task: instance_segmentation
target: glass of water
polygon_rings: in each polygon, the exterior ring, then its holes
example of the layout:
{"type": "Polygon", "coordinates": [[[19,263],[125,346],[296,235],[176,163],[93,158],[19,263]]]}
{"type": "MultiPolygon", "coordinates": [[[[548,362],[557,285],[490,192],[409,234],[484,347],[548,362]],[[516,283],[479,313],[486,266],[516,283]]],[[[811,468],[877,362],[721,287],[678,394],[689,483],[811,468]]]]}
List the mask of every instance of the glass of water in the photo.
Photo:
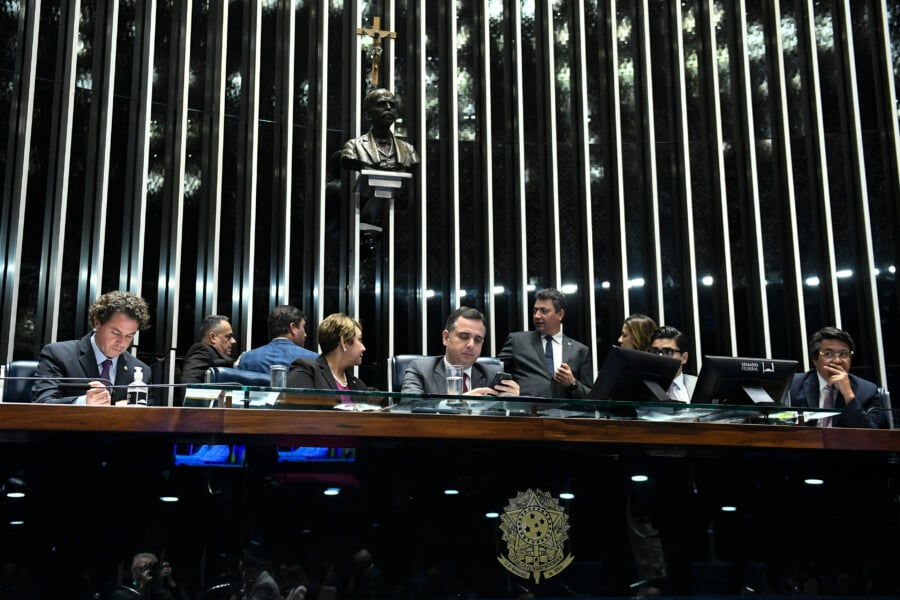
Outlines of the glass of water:
{"type": "Polygon", "coordinates": [[[459,396],[463,394],[463,367],[460,365],[447,365],[447,394],[459,396]]]}

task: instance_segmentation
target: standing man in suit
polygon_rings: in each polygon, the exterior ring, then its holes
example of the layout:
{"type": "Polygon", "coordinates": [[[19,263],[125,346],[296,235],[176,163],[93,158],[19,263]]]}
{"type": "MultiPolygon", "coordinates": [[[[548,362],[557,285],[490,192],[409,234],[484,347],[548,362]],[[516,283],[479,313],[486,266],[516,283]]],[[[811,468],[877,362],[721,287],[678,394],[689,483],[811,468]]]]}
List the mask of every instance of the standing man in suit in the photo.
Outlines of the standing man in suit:
{"type": "Polygon", "coordinates": [[[527,396],[569,398],[587,398],[593,383],[593,368],[589,347],[563,334],[562,324],[566,311],[566,297],[556,289],[549,288],[537,292],[533,309],[533,323],[536,331],[513,332],[509,335],[498,356],[518,382],[522,394],[527,396]]]}
{"type": "Polygon", "coordinates": [[[790,391],[790,406],[816,408],[833,408],[840,411],[840,415],[818,419],[820,427],[844,427],[883,428],[887,426],[884,411],[879,410],[866,414],[871,407],[882,407],[876,384],[849,373],[855,348],[853,340],[848,332],[834,327],[825,327],[812,334],[809,345],[810,361],[814,367],[808,371],[794,376],[790,391]]]}
{"type": "Polygon", "coordinates": [[[690,402],[697,380],[696,376],[683,373],[683,366],[687,363],[689,356],[687,349],[688,345],[688,339],[686,335],[674,327],[662,326],[655,330],[651,336],[651,347],[648,352],[671,358],[680,358],[681,366],[667,392],[667,397],[672,400],[686,403],[690,402]]]}
{"type": "Polygon", "coordinates": [[[231,355],[232,348],[236,342],[229,318],[223,315],[208,315],[201,324],[200,341],[192,345],[185,356],[182,370],[181,383],[204,383],[206,371],[211,367],[233,367],[234,361],[231,355]]]}
{"type": "Polygon", "coordinates": [[[101,295],[89,308],[89,323],[95,330],[78,340],[56,342],[44,346],[40,354],[36,377],[45,378],[37,381],[33,389],[33,401],[43,403],[109,405],[126,398],[126,385],[133,381],[136,366],[143,370],[143,382],[152,383],[150,367],[127,352],[139,330],[146,330],[150,323],[149,311],[145,300],[128,292],[114,291],[101,295]],[[66,382],[64,378],[80,378],[81,382],[66,382]],[[86,389],[83,394],[71,394],[86,389]]]}
{"type": "Polygon", "coordinates": [[[461,307],[452,312],[448,317],[442,336],[445,352],[444,356],[416,359],[409,364],[403,376],[401,392],[406,393],[447,395],[446,365],[459,365],[463,367],[464,383],[464,395],[496,396],[501,394],[510,395],[519,395],[519,386],[514,380],[505,380],[495,388],[489,387],[493,375],[501,370],[498,366],[486,366],[476,362],[480,355],[485,340],[486,330],[483,314],[475,308],[461,307]]]}

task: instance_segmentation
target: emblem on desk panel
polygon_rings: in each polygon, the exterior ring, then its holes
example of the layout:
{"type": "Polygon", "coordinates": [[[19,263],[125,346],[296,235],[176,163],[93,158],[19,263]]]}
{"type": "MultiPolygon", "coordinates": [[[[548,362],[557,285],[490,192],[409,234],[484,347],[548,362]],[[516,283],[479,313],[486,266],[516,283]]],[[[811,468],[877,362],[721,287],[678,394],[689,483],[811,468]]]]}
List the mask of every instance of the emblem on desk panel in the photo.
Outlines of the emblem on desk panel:
{"type": "Polygon", "coordinates": [[[555,498],[540,490],[534,491],[530,489],[513,497],[501,516],[500,528],[503,534],[502,539],[507,543],[507,556],[498,556],[498,561],[510,572],[524,579],[528,579],[533,576],[535,583],[539,583],[542,575],[546,580],[560,573],[573,561],[574,556],[565,554],[565,542],[568,538],[568,517],[555,498]]]}

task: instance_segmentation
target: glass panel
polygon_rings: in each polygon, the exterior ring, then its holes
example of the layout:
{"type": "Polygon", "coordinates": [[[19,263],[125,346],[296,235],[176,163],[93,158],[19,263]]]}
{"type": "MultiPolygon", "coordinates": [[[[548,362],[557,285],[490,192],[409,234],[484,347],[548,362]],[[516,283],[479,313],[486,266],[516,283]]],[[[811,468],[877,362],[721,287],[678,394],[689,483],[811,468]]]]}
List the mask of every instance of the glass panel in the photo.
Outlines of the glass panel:
{"type": "MultiPolygon", "coordinates": [[[[831,1],[822,1],[815,4],[816,37],[822,94],[821,102],[824,122],[829,191],[831,203],[831,229],[826,233],[834,236],[835,264],[842,328],[854,334],[866,331],[864,287],[858,281],[859,273],[866,271],[856,229],[861,224],[858,219],[859,188],[852,167],[855,163],[854,140],[849,120],[855,118],[850,109],[845,87],[846,74],[843,62],[844,50],[841,46],[842,30],[839,13],[831,1]]],[[[872,371],[874,348],[868,336],[856,335],[857,345],[854,361],[854,372],[871,380],[878,379],[872,371]]],[[[816,324],[816,328],[833,323],[822,322],[816,324]]]]}
{"type": "Polygon", "coordinates": [[[486,291],[484,283],[487,279],[485,271],[485,241],[489,239],[485,226],[486,220],[486,205],[483,193],[483,178],[484,172],[482,128],[486,126],[480,108],[482,95],[481,82],[485,80],[478,60],[479,50],[483,43],[477,24],[481,20],[476,16],[477,3],[469,0],[457,0],[455,20],[457,47],[456,53],[457,59],[456,79],[457,91],[459,174],[459,222],[446,224],[452,228],[458,228],[460,244],[458,261],[460,272],[460,298],[457,304],[483,309],[486,291]]]}
{"type": "Polygon", "coordinates": [[[630,312],[650,313],[657,320],[651,299],[655,275],[652,268],[652,224],[653,215],[649,209],[650,191],[642,174],[646,165],[644,158],[644,133],[642,111],[644,90],[639,53],[641,38],[635,3],[616,3],[617,15],[618,75],[619,79],[623,174],[622,183],[625,201],[625,210],[628,280],[625,284],[629,297],[630,312]]]}
{"type": "MultiPolygon", "coordinates": [[[[724,295],[731,291],[724,289],[724,275],[720,197],[718,178],[719,171],[715,145],[710,141],[715,139],[714,119],[715,113],[709,94],[712,78],[708,56],[719,54],[708,49],[707,22],[708,16],[704,15],[698,2],[687,0],[683,3],[683,17],[688,126],[694,225],[695,229],[695,249],[698,277],[698,298],[702,347],[707,353],[727,352],[729,335],[725,318],[724,295]]],[[[712,67],[721,70],[717,59],[712,67]]]]}
{"type": "Polygon", "coordinates": [[[516,66],[508,26],[511,15],[503,0],[488,0],[490,38],[486,51],[489,52],[492,123],[492,150],[493,213],[494,229],[489,234],[494,251],[495,323],[487,323],[489,340],[484,345],[483,354],[487,354],[492,343],[497,353],[508,332],[520,328],[516,298],[523,293],[519,286],[520,279],[517,275],[521,257],[517,247],[518,235],[518,153],[513,151],[517,144],[516,119],[508,118],[516,109],[508,90],[513,89],[516,66]]]}
{"type": "MultiPolygon", "coordinates": [[[[524,129],[525,197],[525,219],[527,246],[527,282],[537,289],[555,285],[549,277],[553,266],[549,259],[554,254],[551,232],[551,208],[547,198],[551,191],[544,173],[549,162],[544,137],[549,130],[545,127],[548,107],[544,99],[547,92],[547,64],[542,58],[547,46],[545,18],[550,18],[540,13],[540,6],[524,0],[520,4],[521,18],[521,29],[519,41],[521,54],[523,78],[522,102],[527,125],[524,129]]],[[[527,306],[532,306],[529,298],[527,306]]],[[[526,329],[531,322],[524,324],[526,329]]]]}
{"type": "Polygon", "coordinates": [[[616,342],[623,317],[621,306],[621,292],[616,284],[621,262],[619,238],[618,219],[618,205],[614,159],[615,153],[614,143],[615,135],[611,119],[610,73],[603,61],[614,41],[609,38],[608,14],[603,11],[608,4],[592,0],[585,4],[585,16],[587,92],[586,125],[589,147],[589,177],[591,193],[592,229],[594,260],[593,288],[596,307],[598,363],[605,358],[609,347],[616,342]]]}

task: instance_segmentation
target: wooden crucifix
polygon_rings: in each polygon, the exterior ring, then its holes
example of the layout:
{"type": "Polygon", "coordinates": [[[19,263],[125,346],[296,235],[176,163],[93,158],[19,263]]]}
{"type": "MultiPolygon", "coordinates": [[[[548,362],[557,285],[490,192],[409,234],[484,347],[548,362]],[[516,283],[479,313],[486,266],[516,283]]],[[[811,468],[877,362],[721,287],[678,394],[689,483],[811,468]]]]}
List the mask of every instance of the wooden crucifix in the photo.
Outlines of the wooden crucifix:
{"type": "Polygon", "coordinates": [[[379,83],[379,69],[382,50],[382,39],[387,38],[396,39],[398,33],[380,29],[380,17],[375,16],[373,20],[373,27],[369,28],[357,27],[357,35],[364,35],[372,37],[373,41],[372,54],[371,81],[372,87],[377,87],[379,83]]]}

